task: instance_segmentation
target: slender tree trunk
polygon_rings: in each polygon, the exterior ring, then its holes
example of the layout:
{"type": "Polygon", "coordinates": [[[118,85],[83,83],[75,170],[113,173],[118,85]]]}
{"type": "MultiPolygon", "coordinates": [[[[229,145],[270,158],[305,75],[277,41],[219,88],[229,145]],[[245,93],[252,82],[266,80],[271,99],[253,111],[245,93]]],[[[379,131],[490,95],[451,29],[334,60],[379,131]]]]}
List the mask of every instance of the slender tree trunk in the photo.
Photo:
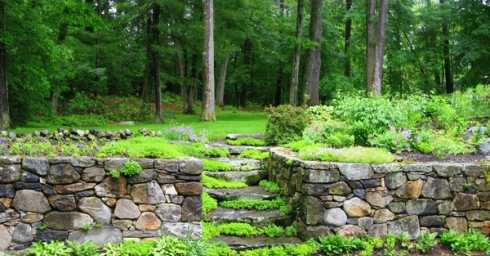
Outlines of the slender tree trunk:
{"type": "Polygon", "coordinates": [[[240,87],[239,94],[239,106],[245,107],[246,106],[247,96],[247,90],[244,89],[247,88],[254,88],[254,55],[253,57],[254,46],[252,41],[250,38],[246,38],[244,43],[243,50],[244,65],[247,66],[248,78],[248,85],[247,83],[243,83],[240,87]]]}
{"type": "Polygon", "coordinates": [[[282,68],[280,68],[276,82],[276,86],[274,100],[274,105],[277,106],[281,104],[282,88],[282,72],[283,72],[282,68]]]}
{"type": "Polygon", "coordinates": [[[304,5],[304,0],[298,0],[297,5],[296,33],[295,37],[296,41],[294,52],[293,60],[293,64],[291,78],[289,93],[289,104],[294,105],[292,106],[298,105],[298,92],[299,76],[300,66],[301,54],[301,50],[302,42],[301,44],[302,30],[303,19],[304,5]]]}
{"type": "Polygon", "coordinates": [[[160,73],[160,63],[159,52],[157,48],[159,46],[160,38],[159,22],[160,18],[160,7],[157,3],[153,5],[152,32],[153,39],[152,42],[152,69],[153,83],[155,91],[155,97],[154,101],[155,107],[155,119],[157,123],[163,121],[161,111],[161,96],[160,73]]]}
{"type": "Polygon", "coordinates": [[[311,0],[311,11],[310,34],[310,39],[315,45],[310,49],[309,54],[306,70],[306,89],[308,97],[308,105],[320,105],[319,90],[319,85],[321,66],[321,46],[322,24],[322,18],[323,0],[311,0]]]}
{"type": "MultiPolygon", "coordinates": [[[[450,47],[449,40],[449,26],[448,22],[444,17],[443,25],[442,23],[443,41],[443,48],[444,64],[444,68],[446,87],[446,93],[450,93],[454,92],[454,87],[453,76],[451,68],[450,52],[449,45],[450,47]]],[[[440,0],[440,4],[443,5],[445,4],[445,0],[440,0]]]]}
{"type": "Polygon", "coordinates": [[[147,61],[145,65],[144,78],[141,91],[141,97],[144,102],[149,102],[150,98],[150,91],[152,79],[151,77],[152,75],[152,65],[150,64],[152,61],[151,41],[152,35],[152,20],[150,15],[147,19],[146,26],[146,31],[147,37],[145,41],[145,45],[147,61]]]}
{"type": "MultiPolygon", "coordinates": [[[[59,96],[60,98],[61,90],[61,82],[60,80],[56,80],[53,82],[53,86],[51,94],[51,102],[52,110],[53,114],[57,114],[58,110],[59,96]]],[[[62,23],[59,29],[57,41],[58,45],[63,45],[65,41],[66,37],[68,33],[68,24],[66,23],[62,23]]],[[[61,70],[63,70],[63,66],[62,65],[61,70]]]]}
{"type": "Polygon", "coordinates": [[[204,121],[216,121],[215,112],[215,94],[214,59],[214,11],[213,0],[203,0],[204,4],[204,25],[205,29],[204,44],[205,53],[204,51],[204,82],[203,95],[202,108],[201,119],[204,121]]]}
{"type": "MultiPolygon", "coordinates": [[[[5,129],[9,128],[10,124],[9,102],[8,97],[8,92],[7,69],[7,51],[6,44],[2,41],[0,41],[0,129],[5,129]]],[[[5,36],[6,30],[6,3],[2,0],[0,0],[0,12],[1,16],[0,20],[1,24],[0,25],[0,29],[5,36]]]]}
{"type": "Polygon", "coordinates": [[[350,54],[350,45],[352,26],[352,20],[350,16],[350,12],[352,5],[352,0],[346,0],[346,13],[347,17],[345,21],[344,40],[344,50],[345,58],[344,74],[345,76],[350,78],[352,75],[351,59],[350,54]]]}
{"type": "Polygon", "coordinates": [[[221,66],[220,70],[220,74],[218,84],[216,99],[217,105],[223,108],[224,106],[224,92],[226,80],[227,72],[230,56],[230,54],[227,54],[221,66]]]}
{"type": "Polygon", "coordinates": [[[385,31],[385,25],[387,17],[388,0],[380,0],[380,4],[378,12],[376,12],[376,0],[368,0],[367,30],[368,34],[367,59],[367,65],[366,69],[367,75],[367,86],[368,92],[374,96],[380,96],[381,92],[383,75],[384,51],[385,31]]]}
{"type": "Polygon", "coordinates": [[[195,94],[194,90],[196,86],[195,84],[199,76],[197,67],[198,65],[198,57],[195,53],[190,53],[190,59],[188,59],[187,72],[187,78],[186,84],[184,90],[184,111],[183,109],[184,114],[194,114],[193,103],[195,94]]]}

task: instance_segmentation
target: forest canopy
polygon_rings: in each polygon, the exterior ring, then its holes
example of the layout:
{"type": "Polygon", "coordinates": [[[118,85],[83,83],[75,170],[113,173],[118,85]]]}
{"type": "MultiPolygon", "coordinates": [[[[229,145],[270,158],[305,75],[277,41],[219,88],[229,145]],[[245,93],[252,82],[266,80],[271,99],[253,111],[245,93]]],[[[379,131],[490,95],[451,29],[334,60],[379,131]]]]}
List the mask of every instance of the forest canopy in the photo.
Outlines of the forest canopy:
{"type": "Polygon", "coordinates": [[[403,97],[415,93],[443,94],[490,83],[490,3],[485,0],[310,0],[65,0],[0,0],[0,107],[3,128],[37,119],[61,115],[106,113],[113,108],[127,108],[114,114],[114,119],[153,120],[154,112],[161,109],[156,119],[160,121],[170,111],[193,113],[195,106],[204,99],[213,106],[232,105],[242,108],[286,104],[299,105],[305,103],[312,105],[331,102],[340,93],[362,93],[403,97]],[[212,54],[205,41],[212,38],[212,54]]]}

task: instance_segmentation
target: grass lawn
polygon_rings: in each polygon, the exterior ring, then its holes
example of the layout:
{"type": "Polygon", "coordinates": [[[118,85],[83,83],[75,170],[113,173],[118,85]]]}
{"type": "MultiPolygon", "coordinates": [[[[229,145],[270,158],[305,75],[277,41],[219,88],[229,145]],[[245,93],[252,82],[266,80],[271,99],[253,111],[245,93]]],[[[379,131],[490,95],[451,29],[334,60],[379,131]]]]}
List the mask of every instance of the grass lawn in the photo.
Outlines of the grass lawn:
{"type": "MultiPolygon", "coordinates": [[[[182,126],[190,126],[196,131],[205,131],[207,134],[210,140],[223,140],[228,133],[260,133],[264,132],[266,124],[266,115],[262,112],[231,111],[230,110],[217,112],[217,122],[201,122],[198,115],[188,115],[169,113],[165,116],[166,112],[164,115],[165,121],[162,123],[142,122],[138,122],[134,125],[103,124],[96,127],[69,127],[72,128],[81,128],[86,129],[95,128],[99,130],[109,131],[114,130],[129,129],[135,131],[141,128],[145,128],[151,130],[158,130],[171,127],[182,126]]],[[[35,126],[37,127],[19,127],[13,130],[18,133],[27,133],[44,129],[53,130],[59,127],[54,126],[42,127],[35,126]]]]}

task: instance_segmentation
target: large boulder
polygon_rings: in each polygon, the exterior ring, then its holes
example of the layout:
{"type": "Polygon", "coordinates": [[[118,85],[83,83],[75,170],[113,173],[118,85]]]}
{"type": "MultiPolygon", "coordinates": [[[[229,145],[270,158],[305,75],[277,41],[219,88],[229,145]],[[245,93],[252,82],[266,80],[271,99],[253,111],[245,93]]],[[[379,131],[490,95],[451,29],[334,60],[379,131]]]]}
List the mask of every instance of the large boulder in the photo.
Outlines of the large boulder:
{"type": "Polygon", "coordinates": [[[103,246],[109,243],[120,243],[122,240],[122,233],[119,229],[111,227],[105,227],[103,228],[98,228],[87,231],[75,231],[70,233],[68,240],[74,241],[79,243],[92,242],[99,246],[103,246]]]}
{"type": "Polygon", "coordinates": [[[90,225],[94,223],[93,219],[87,214],[82,213],[78,212],[60,212],[54,211],[45,215],[43,221],[47,226],[48,228],[58,230],[73,230],[79,229],[86,225],[90,225]]]}
{"type": "Polygon", "coordinates": [[[90,215],[97,223],[104,224],[110,224],[111,218],[112,217],[111,210],[108,206],[103,203],[99,198],[95,197],[87,197],[79,200],[79,202],[78,206],[81,211],[86,213],[90,215]]]}

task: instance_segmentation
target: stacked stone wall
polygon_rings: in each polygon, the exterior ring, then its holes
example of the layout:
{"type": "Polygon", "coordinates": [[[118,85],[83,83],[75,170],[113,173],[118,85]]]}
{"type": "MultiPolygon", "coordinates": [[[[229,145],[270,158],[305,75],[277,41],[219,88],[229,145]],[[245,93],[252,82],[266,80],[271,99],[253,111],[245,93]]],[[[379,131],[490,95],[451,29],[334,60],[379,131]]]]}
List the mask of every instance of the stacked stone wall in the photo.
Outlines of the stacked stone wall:
{"type": "Polygon", "coordinates": [[[201,236],[201,200],[202,186],[201,181],[202,163],[195,159],[165,160],[143,159],[135,159],[144,169],[138,176],[113,178],[109,174],[111,170],[119,169],[128,159],[119,158],[101,159],[84,157],[74,158],[37,158],[1,157],[0,162],[0,251],[25,249],[35,241],[72,240],[80,242],[91,241],[97,244],[114,243],[127,239],[152,239],[165,234],[197,238],[201,236]]]}
{"type": "Polygon", "coordinates": [[[299,160],[292,152],[278,148],[272,150],[272,156],[268,162],[269,178],[281,186],[283,195],[289,199],[293,206],[295,215],[303,236],[316,236],[333,233],[360,235],[366,234],[378,236],[406,233],[412,238],[416,238],[423,232],[429,230],[435,232],[450,229],[465,232],[471,229],[478,229],[490,236],[490,185],[487,181],[490,177],[490,164],[486,163],[453,163],[433,162],[429,163],[357,164],[320,162],[299,160]]]}

